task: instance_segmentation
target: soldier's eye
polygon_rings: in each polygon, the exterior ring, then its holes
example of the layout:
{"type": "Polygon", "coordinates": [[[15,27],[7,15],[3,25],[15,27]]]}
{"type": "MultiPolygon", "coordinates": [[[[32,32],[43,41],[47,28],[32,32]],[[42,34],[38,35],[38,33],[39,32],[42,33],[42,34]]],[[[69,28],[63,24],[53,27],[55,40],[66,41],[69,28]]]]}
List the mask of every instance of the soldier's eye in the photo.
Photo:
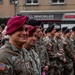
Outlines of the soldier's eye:
{"type": "Polygon", "coordinates": [[[25,31],[28,31],[28,27],[27,28],[26,26],[25,31]]]}
{"type": "Polygon", "coordinates": [[[37,37],[37,34],[32,34],[36,37],[37,37]]]}
{"type": "Polygon", "coordinates": [[[22,27],[17,30],[18,31],[22,31],[24,29],[22,27]]]}

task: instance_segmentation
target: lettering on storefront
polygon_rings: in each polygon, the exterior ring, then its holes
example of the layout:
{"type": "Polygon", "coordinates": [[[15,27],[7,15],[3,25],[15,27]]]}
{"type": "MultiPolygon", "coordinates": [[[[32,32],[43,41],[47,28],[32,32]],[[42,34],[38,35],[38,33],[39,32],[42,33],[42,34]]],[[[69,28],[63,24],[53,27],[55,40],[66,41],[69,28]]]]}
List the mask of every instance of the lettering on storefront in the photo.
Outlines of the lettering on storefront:
{"type": "Polygon", "coordinates": [[[29,18],[33,18],[39,20],[54,20],[54,15],[29,15],[28,14],[29,18]]]}

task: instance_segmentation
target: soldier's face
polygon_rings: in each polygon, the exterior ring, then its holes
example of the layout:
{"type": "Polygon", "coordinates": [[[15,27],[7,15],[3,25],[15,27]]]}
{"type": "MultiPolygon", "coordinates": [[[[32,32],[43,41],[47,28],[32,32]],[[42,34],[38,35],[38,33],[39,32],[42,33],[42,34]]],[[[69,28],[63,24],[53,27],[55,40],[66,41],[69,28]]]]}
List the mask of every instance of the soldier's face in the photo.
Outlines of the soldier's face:
{"type": "Polygon", "coordinates": [[[69,32],[66,34],[68,38],[69,37],[71,36],[71,32],[69,32]]]}
{"type": "Polygon", "coordinates": [[[51,33],[54,35],[56,33],[56,29],[53,29],[51,33]]]}
{"type": "Polygon", "coordinates": [[[58,32],[57,33],[57,37],[61,37],[61,31],[60,31],[58,32]]]}
{"type": "Polygon", "coordinates": [[[41,37],[43,34],[41,29],[39,27],[36,31],[37,37],[41,37]]]}
{"type": "Polygon", "coordinates": [[[27,25],[24,25],[24,26],[20,28],[15,32],[11,35],[10,34],[10,38],[13,42],[20,43],[25,43],[27,41],[29,34],[27,25]]]}
{"type": "Polygon", "coordinates": [[[33,47],[36,43],[37,39],[35,35],[33,33],[33,36],[29,37],[28,38],[27,42],[26,42],[28,46],[33,47]]]}

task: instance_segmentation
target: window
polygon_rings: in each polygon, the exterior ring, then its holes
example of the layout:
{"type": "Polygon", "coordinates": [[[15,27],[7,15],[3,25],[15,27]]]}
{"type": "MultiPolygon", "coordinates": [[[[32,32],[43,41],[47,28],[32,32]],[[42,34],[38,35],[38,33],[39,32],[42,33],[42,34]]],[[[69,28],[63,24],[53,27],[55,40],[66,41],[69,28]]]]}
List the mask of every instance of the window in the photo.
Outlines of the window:
{"type": "Polygon", "coordinates": [[[10,0],[10,3],[14,3],[14,0],[10,0]]]}
{"type": "Polygon", "coordinates": [[[54,4],[65,4],[65,0],[52,0],[51,3],[54,4]]]}
{"type": "Polygon", "coordinates": [[[10,3],[13,3],[17,5],[19,2],[18,0],[10,0],[10,3]]]}
{"type": "Polygon", "coordinates": [[[0,0],[0,3],[2,3],[2,0],[0,0]]]}
{"type": "Polygon", "coordinates": [[[38,0],[26,0],[26,5],[37,5],[38,4],[38,0]]]}

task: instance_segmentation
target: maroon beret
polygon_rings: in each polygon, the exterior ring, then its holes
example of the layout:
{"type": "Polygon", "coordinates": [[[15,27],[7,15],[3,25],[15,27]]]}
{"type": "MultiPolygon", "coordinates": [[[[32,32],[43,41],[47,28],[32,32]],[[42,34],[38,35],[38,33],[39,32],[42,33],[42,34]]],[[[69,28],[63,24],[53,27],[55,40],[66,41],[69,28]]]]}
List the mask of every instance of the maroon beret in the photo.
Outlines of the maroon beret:
{"type": "Polygon", "coordinates": [[[29,37],[33,36],[33,34],[35,31],[36,27],[29,25],[28,24],[29,36],[29,37]]]}
{"type": "Polygon", "coordinates": [[[18,29],[21,27],[27,22],[28,18],[27,16],[15,16],[11,18],[10,18],[7,23],[7,25],[6,34],[9,35],[13,33],[18,29]]]}

